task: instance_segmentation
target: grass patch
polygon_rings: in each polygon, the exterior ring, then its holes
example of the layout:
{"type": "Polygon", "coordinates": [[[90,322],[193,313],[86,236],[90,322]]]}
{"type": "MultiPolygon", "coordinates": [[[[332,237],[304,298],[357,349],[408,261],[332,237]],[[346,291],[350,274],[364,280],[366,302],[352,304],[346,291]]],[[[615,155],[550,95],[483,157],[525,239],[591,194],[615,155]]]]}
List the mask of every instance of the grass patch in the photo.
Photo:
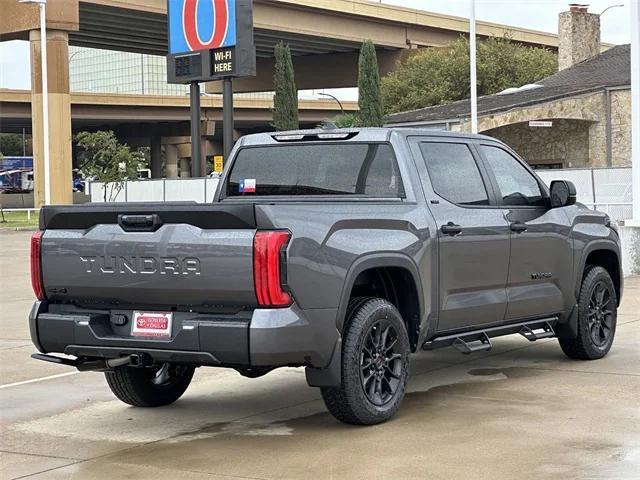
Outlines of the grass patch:
{"type": "Polygon", "coordinates": [[[13,212],[3,211],[4,221],[2,215],[0,215],[0,229],[30,228],[35,228],[38,226],[39,216],[39,212],[35,211],[31,211],[31,218],[29,219],[26,211],[11,211],[13,212]]]}

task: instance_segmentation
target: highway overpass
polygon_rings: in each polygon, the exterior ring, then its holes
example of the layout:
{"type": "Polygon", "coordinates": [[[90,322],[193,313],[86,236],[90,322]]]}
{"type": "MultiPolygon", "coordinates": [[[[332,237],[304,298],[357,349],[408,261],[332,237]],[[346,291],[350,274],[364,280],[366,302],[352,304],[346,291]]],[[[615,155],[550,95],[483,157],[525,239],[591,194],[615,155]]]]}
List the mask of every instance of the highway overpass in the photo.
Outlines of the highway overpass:
{"type": "MultiPolygon", "coordinates": [[[[149,146],[151,150],[151,168],[153,177],[161,177],[162,169],[161,149],[164,145],[166,163],[170,164],[165,173],[169,178],[177,175],[176,165],[181,164],[181,175],[186,176],[186,164],[191,160],[189,97],[179,97],[81,93],[71,93],[71,131],[73,135],[80,131],[113,130],[121,141],[137,146],[149,146]]],[[[0,89],[0,133],[31,133],[32,126],[31,91],[0,89]]],[[[271,100],[239,97],[234,100],[236,136],[270,129],[273,104],[271,100]]],[[[208,157],[215,154],[222,154],[222,98],[218,95],[201,97],[204,151],[208,157]]],[[[302,128],[311,128],[336,116],[340,111],[334,100],[299,100],[299,120],[302,128]]],[[[344,111],[356,111],[358,102],[342,101],[344,111]]]]}
{"type": "MultiPolygon", "coordinates": [[[[468,32],[468,23],[466,19],[361,0],[254,0],[254,25],[258,59],[256,77],[235,80],[234,85],[235,92],[266,91],[272,90],[272,54],[274,45],[281,40],[289,44],[293,55],[298,89],[354,86],[356,82],[357,52],[363,40],[371,39],[377,47],[381,73],[389,72],[404,52],[413,48],[441,46],[468,32]]],[[[71,136],[74,113],[90,107],[75,104],[69,88],[69,45],[163,55],[167,52],[166,0],[47,0],[48,79],[50,106],[50,156],[52,164],[52,202],[67,203],[71,201],[70,181],[72,164],[71,136]]],[[[44,183],[40,173],[43,169],[42,98],[37,5],[19,3],[15,0],[0,0],[0,40],[25,39],[31,42],[32,90],[31,94],[36,204],[42,203],[44,183]]],[[[478,21],[477,30],[480,37],[509,34],[511,38],[526,44],[557,48],[557,35],[478,21]]],[[[219,92],[219,87],[215,83],[207,86],[207,92],[219,92]]],[[[162,114],[162,106],[147,109],[162,114]]],[[[118,108],[104,105],[103,112],[109,108],[117,112],[118,108]]],[[[241,122],[242,109],[238,107],[238,117],[241,122]]]]}

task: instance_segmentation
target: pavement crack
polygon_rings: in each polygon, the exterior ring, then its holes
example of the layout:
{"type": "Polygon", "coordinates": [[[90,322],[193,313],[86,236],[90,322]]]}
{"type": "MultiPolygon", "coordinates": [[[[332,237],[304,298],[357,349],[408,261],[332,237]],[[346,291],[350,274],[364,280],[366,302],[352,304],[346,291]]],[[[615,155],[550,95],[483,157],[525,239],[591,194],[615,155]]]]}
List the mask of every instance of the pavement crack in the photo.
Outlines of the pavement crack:
{"type": "MultiPolygon", "coordinates": [[[[33,344],[31,343],[25,343],[25,344],[13,346],[5,347],[0,347],[0,351],[6,351],[10,350],[19,349],[27,347],[33,347],[33,344]]],[[[8,341],[6,339],[2,340],[1,338],[0,341],[0,342],[4,341],[8,341]]]]}
{"type": "Polygon", "coordinates": [[[197,470],[185,470],[181,469],[177,471],[192,473],[200,474],[204,474],[209,476],[216,477],[229,478],[241,480],[268,480],[267,478],[263,477],[244,476],[232,475],[221,473],[216,473],[197,470]]]}
{"type": "Polygon", "coordinates": [[[84,462],[88,460],[80,460],[82,461],[71,462],[71,463],[51,468],[36,472],[12,478],[11,480],[18,480],[31,477],[45,473],[46,473],[64,468],[84,462]]]}
{"type": "Polygon", "coordinates": [[[546,371],[559,372],[576,373],[593,374],[606,375],[628,377],[640,377],[640,374],[627,373],[613,372],[589,371],[572,369],[556,368],[549,368],[534,366],[519,366],[518,368],[537,370],[546,371]]]}
{"type": "Polygon", "coordinates": [[[18,455],[38,457],[56,459],[75,461],[83,460],[82,459],[60,456],[40,454],[25,452],[14,451],[1,449],[0,453],[4,453],[18,455]]]}

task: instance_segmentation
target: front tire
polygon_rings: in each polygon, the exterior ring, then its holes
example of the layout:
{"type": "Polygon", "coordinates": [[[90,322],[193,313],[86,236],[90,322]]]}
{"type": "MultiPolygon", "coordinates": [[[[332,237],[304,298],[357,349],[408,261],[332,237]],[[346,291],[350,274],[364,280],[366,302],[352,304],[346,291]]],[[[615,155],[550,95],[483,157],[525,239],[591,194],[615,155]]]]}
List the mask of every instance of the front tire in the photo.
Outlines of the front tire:
{"type": "Polygon", "coordinates": [[[371,425],[385,422],[397,412],[405,393],[409,372],[409,360],[410,348],[407,331],[401,315],[390,302],[379,298],[356,298],[351,300],[347,312],[342,354],[342,374],[340,387],[329,387],[321,388],[322,397],[329,412],[337,419],[344,423],[360,425],[371,425]]]}
{"type": "Polygon", "coordinates": [[[106,381],[114,395],[123,402],[133,406],[142,407],[156,407],[171,404],[181,397],[191,382],[195,370],[193,366],[180,365],[166,363],[156,366],[145,368],[121,367],[105,372],[106,381]]]}
{"type": "Polygon", "coordinates": [[[617,319],[617,296],[613,282],[608,272],[603,267],[595,266],[588,269],[584,277],[581,287],[578,303],[577,338],[560,338],[559,342],[563,352],[571,359],[589,360],[600,359],[608,353],[612,346],[615,334],[617,319]]]}

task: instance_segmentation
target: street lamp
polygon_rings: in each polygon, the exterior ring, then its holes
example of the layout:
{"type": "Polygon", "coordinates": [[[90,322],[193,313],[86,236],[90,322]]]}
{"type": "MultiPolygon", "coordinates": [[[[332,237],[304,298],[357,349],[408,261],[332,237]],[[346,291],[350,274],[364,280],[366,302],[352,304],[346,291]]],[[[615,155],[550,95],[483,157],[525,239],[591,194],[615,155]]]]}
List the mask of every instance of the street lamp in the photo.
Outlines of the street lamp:
{"type": "Polygon", "coordinates": [[[601,18],[603,14],[609,10],[615,8],[623,7],[626,5],[622,4],[617,4],[615,5],[611,5],[605,8],[600,14],[599,14],[601,18]]]}
{"type": "Polygon", "coordinates": [[[43,156],[44,164],[44,183],[45,205],[49,205],[51,202],[50,177],[49,148],[49,117],[48,86],[47,59],[46,19],[46,0],[19,0],[19,3],[32,4],[37,4],[39,8],[39,15],[41,50],[41,78],[42,82],[43,122],[43,146],[44,152],[43,156]]]}
{"type": "Polygon", "coordinates": [[[476,23],[475,0],[470,0],[470,23],[469,27],[470,55],[470,94],[471,133],[478,134],[477,96],[477,85],[476,46],[476,23]]]}
{"type": "Polygon", "coordinates": [[[632,210],[633,226],[636,227],[640,226],[640,4],[636,1],[632,1],[630,10],[631,24],[631,96],[632,112],[631,131],[632,151],[632,210]]]}
{"type": "Polygon", "coordinates": [[[333,95],[327,93],[321,92],[319,92],[318,95],[320,96],[324,96],[329,97],[336,101],[338,104],[341,111],[341,114],[344,115],[345,113],[343,107],[343,106],[338,98],[333,95]]]}
{"type": "Polygon", "coordinates": [[[68,61],[69,65],[71,64],[71,60],[78,54],[83,52],[84,51],[80,49],[72,53],[69,57],[68,61]]]}

